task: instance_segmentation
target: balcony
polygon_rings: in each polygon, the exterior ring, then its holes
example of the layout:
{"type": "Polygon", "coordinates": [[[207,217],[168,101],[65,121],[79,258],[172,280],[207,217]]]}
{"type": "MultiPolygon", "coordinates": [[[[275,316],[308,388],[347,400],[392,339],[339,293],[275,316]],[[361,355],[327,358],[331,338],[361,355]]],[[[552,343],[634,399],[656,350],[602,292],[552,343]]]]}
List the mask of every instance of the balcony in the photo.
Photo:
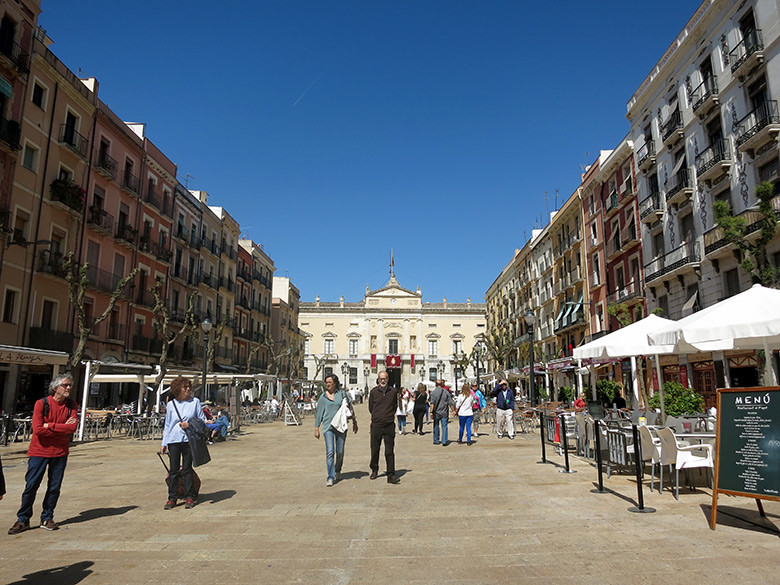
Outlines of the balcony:
{"type": "Polygon", "coordinates": [[[692,91],[691,96],[692,108],[694,112],[698,112],[699,117],[704,119],[714,106],[719,106],[719,91],[716,77],[708,77],[698,86],[692,91]]]}
{"type": "Polygon", "coordinates": [[[216,289],[216,281],[215,277],[211,274],[203,274],[201,278],[200,282],[206,286],[216,289]]]}
{"type": "Polygon", "coordinates": [[[40,252],[39,257],[37,270],[41,273],[48,274],[62,278],[66,278],[65,260],[61,252],[52,252],[49,250],[44,250],[40,252]]]}
{"type": "Polygon", "coordinates": [[[151,354],[160,354],[162,350],[162,343],[159,339],[146,337],[141,335],[133,335],[132,339],[131,348],[135,351],[151,354]]]}
{"type": "Polygon", "coordinates": [[[647,224],[654,223],[662,218],[664,211],[660,203],[661,199],[659,192],[653,192],[639,204],[640,221],[647,224]]]}
{"type": "Polygon", "coordinates": [[[119,242],[135,246],[138,235],[138,231],[128,224],[124,224],[120,221],[117,225],[117,229],[115,237],[119,242]]]}
{"type": "Polygon", "coordinates": [[[21,149],[20,139],[21,135],[21,127],[18,121],[0,117],[0,140],[9,150],[16,151],[21,149]]]}
{"type": "Polygon", "coordinates": [[[184,226],[179,224],[174,235],[186,244],[188,245],[190,236],[189,231],[184,226]]]}
{"type": "Polygon", "coordinates": [[[140,191],[140,179],[129,171],[125,170],[122,176],[122,179],[120,184],[122,188],[136,195],[138,195],[140,191]]]}
{"type": "Polygon", "coordinates": [[[622,286],[616,288],[617,289],[608,293],[607,296],[607,305],[627,302],[633,299],[637,299],[641,297],[642,289],[641,284],[637,281],[633,281],[622,286]]]}
{"type": "Polygon", "coordinates": [[[753,157],[753,152],[759,147],[770,140],[775,140],[780,132],[780,115],[778,111],[778,105],[776,100],[768,100],[760,104],[752,111],[738,122],[736,126],[736,133],[738,137],[736,143],[738,149],[753,157]]]}
{"type": "Polygon", "coordinates": [[[637,153],[638,166],[643,172],[654,166],[656,163],[656,151],[654,142],[650,138],[650,141],[645,143],[639,150],[637,153]]]}
{"type": "Polygon", "coordinates": [[[683,138],[683,129],[684,125],[681,111],[676,109],[662,127],[662,142],[668,146],[683,138]]]}
{"type": "Polygon", "coordinates": [[[121,341],[125,341],[125,325],[114,323],[108,322],[106,329],[106,339],[110,340],[121,341]]]}
{"type": "Polygon", "coordinates": [[[173,267],[172,274],[173,277],[184,281],[188,281],[189,277],[187,268],[181,265],[177,265],[173,267]]]}
{"type": "Polygon", "coordinates": [[[113,234],[114,224],[114,217],[103,209],[92,206],[88,209],[87,216],[87,224],[95,228],[108,234],[113,234]]]}
{"type": "Polygon", "coordinates": [[[685,242],[676,249],[657,258],[644,266],[646,285],[662,277],[670,277],[676,274],[690,270],[699,269],[701,258],[698,247],[695,241],[693,242],[685,242]]]}
{"type": "Polygon", "coordinates": [[[134,297],[135,304],[147,307],[152,308],[156,305],[156,301],[153,293],[145,286],[143,286],[136,293],[134,297]]]}
{"type": "Polygon", "coordinates": [[[568,283],[569,281],[568,287],[575,286],[580,283],[581,283],[583,279],[582,274],[582,270],[580,266],[575,266],[575,268],[569,273],[568,278],[568,283]]]}
{"type": "Polygon", "coordinates": [[[30,61],[30,56],[28,52],[24,50],[21,46],[10,38],[3,38],[0,42],[0,54],[13,65],[16,70],[23,74],[29,73],[30,61]]]}
{"type": "Polygon", "coordinates": [[[176,305],[171,305],[168,309],[169,320],[176,323],[184,323],[186,320],[186,311],[175,306],[176,305]]]}
{"type": "Polygon", "coordinates": [[[219,287],[227,289],[230,292],[234,292],[235,286],[233,280],[229,278],[220,276],[219,279],[219,287]]]}
{"type": "Polygon", "coordinates": [[[106,292],[113,293],[124,276],[103,270],[91,265],[87,265],[86,276],[88,284],[97,289],[106,292]]]}
{"type": "Polygon", "coordinates": [[[201,241],[197,234],[193,231],[190,235],[190,246],[194,249],[198,250],[201,246],[201,241]]]}
{"type": "Polygon", "coordinates": [[[667,185],[666,198],[667,205],[674,204],[683,205],[686,201],[691,200],[694,191],[691,176],[690,169],[684,168],[679,170],[676,174],[671,177],[667,185]]]}
{"type": "Polygon", "coordinates": [[[70,180],[64,179],[54,179],[49,187],[51,201],[58,202],[75,212],[79,212],[83,209],[86,193],[84,189],[70,180]]]}
{"type": "Polygon", "coordinates": [[[143,201],[159,210],[162,208],[160,195],[159,197],[153,185],[149,185],[143,197],[143,201]]]}
{"type": "Polygon", "coordinates": [[[173,255],[172,251],[166,248],[165,244],[161,243],[152,245],[152,250],[156,258],[161,261],[166,263],[170,263],[173,255]]]}
{"type": "Polygon", "coordinates": [[[732,74],[736,77],[741,77],[746,75],[755,66],[764,61],[764,47],[761,30],[758,29],[750,31],[745,34],[743,40],[734,47],[729,53],[729,61],[732,74]]]}
{"type": "Polygon", "coordinates": [[[606,244],[605,257],[608,262],[612,260],[615,256],[619,255],[622,251],[622,245],[619,232],[609,239],[606,244]]]}
{"type": "Polygon", "coordinates": [[[68,124],[61,124],[60,127],[59,137],[58,139],[60,143],[68,146],[81,157],[85,158],[89,144],[89,140],[84,136],[77,132],[74,127],[68,124]]]}
{"type": "Polygon", "coordinates": [[[617,192],[613,191],[605,202],[604,207],[606,217],[609,217],[616,212],[619,208],[619,200],[617,192]]]}
{"type": "Polygon", "coordinates": [[[725,173],[728,173],[732,165],[732,156],[729,142],[725,139],[721,139],[709,147],[698,155],[695,160],[698,181],[705,181],[709,184],[714,179],[725,173]]]}
{"type": "Polygon", "coordinates": [[[239,307],[243,308],[247,310],[251,310],[251,304],[246,296],[237,296],[235,300],[235,305],[239,307]]]}
{"type": "Polygon", "coordinates": [[[73,349],[74,336],[70,333],[41,327],[30,327],[29,345],[34,348],[71,353],[73,349]]]}
{"type": "Polygon", "coordinates": [[[96,155],[95,169],[108,178],[116,180],[117,176],[117,171],[118,165],[116,160],[103,151],[98,151],[96,155]]]}
{"type": "Polygon", "coordinates": [[[605,284],[602,280],[600,272],[595,271],[589,274],[589,283],[590,289],[594,289],[602,286],[605,284]]]}
{"type": "MultiPolygon", "coordinates": [[[[704,252],[706,257],[720,249],[731,250],[730,243],[725,237],[723,229],[719,226],[715,226],[704,234],[704,252]]],[[[755,210],[746,210],[736,216],[744,220],[745,228],[745,235],[749,235],[754,233],[761,229],[763,217],[759,211],[755,210]]],[[[780,217],[780,196],[775,196],[772,200],[772,206],[776,216],[780,217]]]]}

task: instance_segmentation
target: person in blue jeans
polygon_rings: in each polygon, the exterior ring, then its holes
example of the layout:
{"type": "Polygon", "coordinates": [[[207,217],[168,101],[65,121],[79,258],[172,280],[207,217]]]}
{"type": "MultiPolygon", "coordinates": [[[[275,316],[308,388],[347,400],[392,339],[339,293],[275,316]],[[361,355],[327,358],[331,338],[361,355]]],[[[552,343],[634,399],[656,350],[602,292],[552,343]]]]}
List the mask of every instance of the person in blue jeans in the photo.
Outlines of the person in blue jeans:
{"type": "Polygon", "coordinates": [[[447,447],[448,443],[448,430],[449,412],[454,406],[454,402],[449,392],[443,388],[444,384],[443,380],[440,379],[436,381],[436,386],[431,394],[430,401],[431,408],[434,421],[433,442],[436,445],[441,444],[447,447]]]}
{"type": "Polygon", "coordinates": [[[346,429],[342,432],[334,428],[331,424],[336,414],[341,407],[343,400],[347,401],[353,423],[353,432],[358,433],[358,426],[348,393],[341,389],[338,377],[334,374],[329,374],[325,379],[326,389],[318,399],[315,415],[315,424],[314,435],[318,440],[323,434],[325,439],[327,477],[326,486],[333,486],[341,472],[343,462],[345,442],[347,433],[346,429]],[[326,429],[321,434],[321,428],[326,429]]]}
{"type": "Polygon", "coordinates": [[[472,394],[468,383],[464,383],[462,389],[455,402],[455,410],[459,418],[459,434],[458,443],[462,443],[463,439],[464,429],[466,432],[468,445],[472,445],[471,434],[471,428],[473,420],[473,411],[475,398],[472,394]]]}

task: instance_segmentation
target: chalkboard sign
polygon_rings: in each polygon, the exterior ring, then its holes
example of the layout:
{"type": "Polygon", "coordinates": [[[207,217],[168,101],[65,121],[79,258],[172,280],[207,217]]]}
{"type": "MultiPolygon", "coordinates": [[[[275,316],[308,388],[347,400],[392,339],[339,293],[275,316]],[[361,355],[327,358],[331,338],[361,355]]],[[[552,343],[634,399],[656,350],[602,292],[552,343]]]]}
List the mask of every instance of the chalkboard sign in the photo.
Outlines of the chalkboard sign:
{"type": "Polygon", "coordinates": [[[711,523],[711,529],[715,528],[718,493],[756,498],[761,512],[760,499],[780,501],[780,387],[755,387],[751,388],[718,389],[716,458],[711,523]]]}

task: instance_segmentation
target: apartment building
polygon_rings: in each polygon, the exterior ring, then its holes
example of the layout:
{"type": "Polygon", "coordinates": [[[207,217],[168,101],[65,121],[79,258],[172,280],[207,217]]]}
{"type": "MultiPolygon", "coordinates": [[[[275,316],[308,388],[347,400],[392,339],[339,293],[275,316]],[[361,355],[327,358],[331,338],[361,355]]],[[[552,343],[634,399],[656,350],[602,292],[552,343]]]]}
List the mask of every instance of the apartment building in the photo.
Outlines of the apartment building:
{"type": "MultiPolygon", "coordinates": [[[[636,165],[638,169],[637,186],[648,310],[660,309],[662,316],[675,319],[746,289],[752,279],[738,264],[738,256],[715,224],[713,201],[727,201],[733,213],[746,218],[748,225],[757,219],[755,188],[762,181],[778,182],[779,172],[777,137],[780,132],[780,114],[776,99],[780,92],[780,61],[777,57],[780,34],[780,17],[776,1],[758,0],[736,3],[723,0],[704,1],[628,102],[629,138],[633,143],[636,165]]],[[[756,379],[756,357],[749,352],[736,352],[725,355],[700,354],[682,359],[680,365],[668,363],[663,376],[691,382],[710,402],[726,374],[734,384],[756,379]]],[[[780,238],[775,238],[768,251],[780,262],[780,238]]]]}
{"type": "Polygon", "coordinates": [[[300,292],[288,277],[280,277],[274,276],[272,287],[271,328],[271,336],[275,344],[277,352],[281,352],[277,367],[277,373],[286,375],[290,379],[299,378],[303,372],[303,336],[298,326],[300,310],[300,292]]]}
{"type": "Polygon", "coordinates": [[[239,244],[240,249],[248,253],[250,257],[251,281],[249,302],[251,306],[250,317],[250,333],[252,341],[263,344],[256,348],[251,344],[249,345],[250,357],[250,362],[253,368],[260,371],[267,371],[269,364],[269,353],[265,343],[270,333],[270,326],[272,298],[273,275],[275,268],[273,261],[264,251],[261,245],[256,243],[249,239],[240,239],[239,244]]]}

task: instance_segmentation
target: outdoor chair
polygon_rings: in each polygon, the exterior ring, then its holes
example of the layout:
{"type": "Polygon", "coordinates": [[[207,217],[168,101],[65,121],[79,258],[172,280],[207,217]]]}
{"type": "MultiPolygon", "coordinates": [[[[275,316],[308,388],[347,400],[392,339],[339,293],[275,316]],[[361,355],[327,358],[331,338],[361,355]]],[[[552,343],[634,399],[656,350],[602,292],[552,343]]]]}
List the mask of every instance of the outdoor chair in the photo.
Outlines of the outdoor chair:
{"type": "MultiPolygon", "coordinates": [[[[638,428],[642,453],[642,459],[643,463],[649,463],[651,467],[651,484],[650,491],[653,492],[654,480],[655,466],[660,464],[661,458],[661,440],[653,436],[649,428],[641,424],[638,428]]],[[[661,488],[659,484],[659,493],[661,492],[661,488]]]]}
{"type": "Polygon", "coordinates": [[[707,468],[714,469],[713,450],[712,445],[707,444],[693,445],[683,445],[678,443],[671,428],[666,427],[658,429],[657,433],[661,443],[661,475],[661,489],[663,489],[663,465],[669,465],[670,472],[673,464],[675,468],[675,498],[679,500],[679,473],[680,469],[688,470],[692,468],[707,468]]]}

